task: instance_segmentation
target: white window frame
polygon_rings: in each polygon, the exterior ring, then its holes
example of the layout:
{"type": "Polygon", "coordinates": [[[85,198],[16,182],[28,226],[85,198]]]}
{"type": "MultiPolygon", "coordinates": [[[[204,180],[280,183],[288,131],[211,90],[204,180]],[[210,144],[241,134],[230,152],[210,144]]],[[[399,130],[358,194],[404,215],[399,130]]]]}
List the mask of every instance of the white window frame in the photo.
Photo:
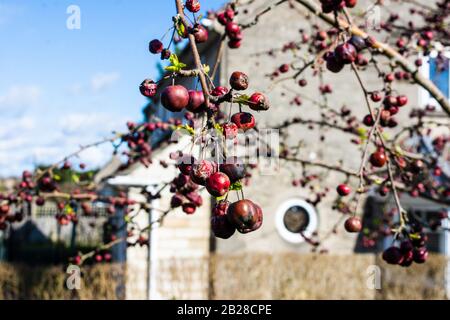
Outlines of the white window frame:
{"type": "Polygon", "coordinates": [[[293,233],[287,229],[284,223],[284,217],[287,211],[291,208],[297,206],[304,208],[307,214],[309,219],[309,223],[305,230],[303,231],[303,235],[309,238],[317,230],[318,226],[318,215],[314,207],[309,203],[302,199],[291,199],[282,203],[277,210],[275,217],[275,222],[276,228],[280,236],[286,241],[292,244],[300,244],[305,242],[305,238],[299,233],[293,233]]]}
{"type": "MultiPolygon", "coordinates": [[[[437,111],[442,111],[441,107],[437,101],[430,95],[428,91],[421,87],[419,91],[419,106],[424,107],[427,105],[431,105],[435,107],[437,111]]],[[[423,57],[421,58],[425,61],[419,69],[420,74],[425,78],[430,79],[430,69],[429,58],[436,58],[438,53],[436,50],[432,50],[429,56],[423,57]]],[[[449,69],[450,67],[450,48],[446,48],[443,55],[449,59],[449,69]]],[[[450,71],[448,80],[450,86],[450,71]]]]}

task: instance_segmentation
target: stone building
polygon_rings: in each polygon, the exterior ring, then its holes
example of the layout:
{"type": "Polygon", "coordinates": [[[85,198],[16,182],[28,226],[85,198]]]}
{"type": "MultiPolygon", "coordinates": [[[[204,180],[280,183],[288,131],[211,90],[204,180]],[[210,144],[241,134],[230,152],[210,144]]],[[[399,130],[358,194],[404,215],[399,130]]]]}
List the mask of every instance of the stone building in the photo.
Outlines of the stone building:
{"type": "MultiPolygon", "coordinates": [[[[181,298],[192,298],[205,299],[211,296],[211,276],[210,263],[212,255],[240,255],[263,254],[274,255],[287,253],[298,254],[308,254],[311,249],[302,236],[292,230],[287,220],[299,221],[306,235],[328,233],[337,224],[337,233],[329,235],[324,245],[331,253],[341,255],[352,255],[359,250],[357,235],[349,234],[343,231],[340,214],[332,210],[334,195],[327,196],[316,208],[304,201],[309,198],[309,191],[292,185],[292,179],[300,176],[300,166],[281,161],[273,172],[262,174],[254,173],[249,186],[245,188],[245,196],[262,206],[264,214],[264,224],[258,231],[246,235],[236,234],[228,240],[215,239],[209,229],[212,199],[204,192],[205,204],[191,217],[178,210],[167,216],[161,226],[153,228],[150,238],[150,248],[127,248],[127,270],[129,278],[126,297],[160,299],[181,298]]],[[[310,23],[297,11],[301,8],[285,3],[261,18],[256,26],[245,30],[242,47],[238,50],[230,50],[226,46],[215,83],[227,85],[230,74],[238,70],[250,75],[250,90],[264,92],[272,102],[270,111],[255,114],[259,129],[279,126],[287,119],[299,116],[309,119],[319,119],[320,110],[307,99],[316,100],[320,77],[312,76],[312,70],[307,69],[302,77],[308,80],[308,86],[300,88],[294,81],[286,81],[275,86],[268,76],[283,63],[289,62],[290,54],[280,52],[273,56],[261,54],[295,39],[300,39],[299,29],[310,30],[310,23]],[[299,93],[305,101],[301,106],[294,106],[289,103],[299,93]]],[[[324,130],[310,130],[301,125],[292,127],[291,144],[303,139],[306,145],[301,150],[302,157],[312,159],[324,159],[336,165],[341,158],[346,168],[357,170],[360,164],[359,147],[349,142],[349,137],[340,132],[327,129],[326,141],[319,142],[324,130]]],[[[123,172],[113,173],[103,179],[110,188],[129,187],[130,197],[143,200],[138,190],[143,187],[157,189],[162,183],[170,181],[178,172],[172,168],[164,168],[158,164],[158,160],[166,160],[171,152],[182,149],[182,144],[189,142],[182,139],[179,143],[159,147],[154,154],[154,164],[148,169],[138,164],[123,172]]],[[[352,108],[360,119],[367,113],[362,92],[354,75],[347,69],[338,74],[324,73],[323,82],[333,84],[333,93],[330,97],[333,108],[338,111],[344,105],[362,108],[352,108]]],[[[222,27],[207,22],[210,28],[209,42],[199,47],[203,62],[212,66],[218,50],[222,27]]],[[[404,83],[395,84],[396,89],[409,97],[409,107],[421,106],[433,102],[421,88],[404,83]]],[[[405,209],[413,209],[425,217],[443,208],[434,203],[402,196],[405,209]]],[[[372,196],[358,214],[370,217],[392,200],[372,196]]],[[[434,251],[450,256],[450,239],[444,232],[432,235],[434,251]]],[[[265,8],[270,1],[254,1],[247,10],[238,16],[240,22],[249,22],[254,14],[265,8]]],[[[381,83],[374,72],[364,72],[360,75],[369,90],[379,89],[381,83]]],[[[326,173],[328,186],[332,187],[344,181],[345,175],[331,171],[326,173]]],[[[173,115],[160,106],[151,105],[145,112],[152,112],[164,120],[173,115]]],[[[163,209],[169,207],[170,195],[166,189],[159,202],[154,204],[163,209]]],[[[193,61],[186,49],[180,56],[180,60],[192,67],[193,61]]],[[[430,65],[427,61],[421,70],[424,75],[432,77],[433,59],[430,65]]],[[[438,108],[433,116],[435,120],[449,121],[438,108]]],[[[176,82],[192,88],[192,79],[181,79],[176,82]]],[[[142,213],[139,221],[144,226],[149,222],[147,213],[142,213]]],[[[448,92],[448,82],[442,82],[442,75],[436,83],[448,92]]],[[[399,119],[403,123],[410,121],[405,110],[399,119]]],[[[158,212],[154,211],[150,217],[154,220],[158,219],[158,212]]],[[[360,7],[369,6],[370,1],[361,1],[360,7]]],[[[389,9],[395,11],[396,3],[392,2],[389,9]]],[[[382,249],[387,243],[379,243],[376,248],[382,249]]],[[[448,163],[443,163],[446,170],[450,169],[448,163]]]]}

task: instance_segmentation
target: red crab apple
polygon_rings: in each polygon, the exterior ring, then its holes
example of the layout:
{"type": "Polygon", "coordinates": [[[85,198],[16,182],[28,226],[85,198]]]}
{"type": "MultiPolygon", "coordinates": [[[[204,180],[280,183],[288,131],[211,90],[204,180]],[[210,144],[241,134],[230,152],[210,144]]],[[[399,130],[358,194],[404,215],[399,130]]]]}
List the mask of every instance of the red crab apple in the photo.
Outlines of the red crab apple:
{"type": "Polygon", "coordinates": [[[345,0],[345,5],[350,8],[352,8],[356,6],[357,2],[357,0],[345,0]]]}
{"type": "Polygon", "coordinates": [[[389,264],[393,264],[395,265],[400,264],[403,260],[403,255],[399,248],[394,246],[392,246],[385,250],[382,255],[383,260],[389,264]]]}
{"type": "Polygon", "coordinates": [[[349,217],[345,222],[344,226],[347,232],[352,233],[357,233],[361,231],[362,227],[362,223],[360,218],[358,217],[349,217]]]}
{"type": "Polygon", "coordinates": [[[426,248],[424,247],[420,247],[422,248],[415,248],[413,252],[413,258],[414,262],[419,263],[419,264],[423,263],[427,260],[428,256],[428,252],[426,248]]]}
{"type": "Polygon", "coordinates": [[[239,158],[235,156],[231,157],[228,157],[225,162],[220,165],[220,171],[226,174],[229,178],[231,182],[232,183],[233,183],[245,177],[245,166],[243,162],[240,158],[239,158]]]}
{"type": "Polygon", "coordinates": [[[162,52],[164,47],[162,42],[156,38],[149,43],[149,51],[153,54],[157,54],[162,52]]]}
{"type": "Polygon", "coordinates": [[[239,39],[241,36],[241,29],[239,25],[237,23],[233,22],[228,22],[226,25],[225,30],[228,36],[232,39],[239,39]]]}
{"type": "Polygon", "coordinates": [[[184,86],[178,85],[173,85],[165,88],[161,95],[161,101],[163,106],[170,111],[175,112],[179,112],[188,105],[189,101],[189,95],[188,91],[184,86]]]}
{"type": "Polygon", "coordinates": [[[194,157],[190,155],[185,155],[179,159],[178,164],[177,164],[180,171],[183,175],[189,175],[192,169],[192,167],[196,160],[195,157],[194,157]]]}
{"type": "Polygon", "coordinates": [[[212,211],[211,226],[213,232],[216,237],[224,239],[228,239],[235,233],[236,229],[233,224],[229,221],[227,216],[227,212],[230,202],[226,201],[227,200],[222,200],[215,205],[212,211]]]}
{"type": "Polygon", "coordinates": [[[237,113],[232,116],[231,121],[236,124],[237,127],[245,132],[246,131],[255,127],[255,119],[252,114],[244,112],[240,112],[242,113],[237,113]]]}
{"type": "Polygon", "coordinates": [[[351,190],[349,186],[345,184],[340,184],[337,188],[337,193],[341,196],[346,196],[350,194],[351,192],[351,190]]]}
{"type": "Polygon", "coordinates": [[[268,110],[270,106],[267,97],[261,93],[257,92],[253,94],[252,94],[249,99],[249,108],[255,111],[264,111],[268,110]]]}
{"type": "Polygon", "coordinates": [[[194,32],[195,41],[198,43],[203,43],[207,41],[208,39],[208,30],[204,27],[200,25],[197,25],[194,32]]]}
{"type": "Polygon", "coordinates": [[[400,107],[404,106],[408,103],[408,99],[405,95],[401,95],[396,98],[397,102],[396,100],[398,106],[400,107]]]}
{"type": "Polygon", "coordinates": [[[343,69],[344,65],[342,62],[337,59],[334,53],[330,52],[325,56],[326,64],[326,66],[328,70],[334,73],[338,73],[339,72],[343,69]]]}
{"type": "Polygon", "coordinates": [[[242,41],[240,40],[232,39],[228,41],[228,44],[229,48],[234,49],[240,48],[240,47],[242,43],[242,41]]]}
{"type": "Polygon", "coordinates": [[[221,86],[217,86],[211,91],[211,95],[214,96],[221,96],[227,94],[229,91],[230,90],[226,87],[221,86]]]}
{"type": "Polygon", "coordinates": [[[220,172],[217,172],[213,174],[207,179],[206,187],[209,193],[214,196],[216,197],[220,197],[226,194],[228,191],[230,187],[230,180],[228,176],[224,173],[220,172]]]}
{"type": "Polygon", "coordinates": [[[234,139],[238,134],[238,130],[239,130],[236,124],[231,122],[230,123],[226,123],[222,125],[222,131],[226,139],[234,139]]]}
{"type": "Polygon", "coordinates": [[[199,1],[197,0],[186,0],[185,6],[187,10],[193,13],[200,11],[201,6],[199,1]]]}
{"type": "Polygon", "coordinates": [[[145,96],[146,97],[150,98],[156,95],[157,87],[157,85],[153,80],[149,79],[145,79],[141,84],[139,89],[140,89],[141,94],[145,96]]]}
{"type": "Polygon", "coordinates": [[[349,64],[355,61],[357,56],[357,52],[355,47],[350,43],[345,43],[337,46],[334,52],[335,58],[339,61],[344,64],[349,64]]]}
{"type": "Polygon", "coordinates": [[[232,88],[239,91],[248,89],[249,81],[248,77],[245,73],[237,71],[235,72],[233,72],[230,78],[230,84],[232,88]]]}
{"type": "Polygon", "coordinates": [[[371,154],[370,159],[370,163],[375,167],[383,167],[385,164],[387,160],[387,158],[384,152],[384,151],[379,150],[371,154]]]}
{"type": "Polygon", "coordinates": [[[192,168],[190,175],[193,182],[197,184],[205,186],[207,182],[207,180],[215,171],[216,173],[216,168],[215,164],[207,160],[201,160],[193,165],[192,168]]]}
{"type": "Polygon", "coordinates": [[[188,90],[189,96],[189,102],[186,108],[189,111],[196,113],[203,111],[203,107],[205,102],[203,91],[188,90]]]}
{"type": "Polygon", "coordinates": [[[183,212],[184,212],[189,215],[194,214],[196,210],[196,208],[195,204],[191,203],[184,203],[182,206],[182,208],[183,212]]]}
{"type": "Polygon", "coordinates": [[[373,102],[377,102],[381,101],[382,97],[382,94],[380,92],[376,91],[375,91],[371,93],[371,99],[373,102]]]}
{"type": "Polygon", "coordinates": [[[263,216],[262,209],[258,205],[247,199],[243,199],[245,200],[240,200],[231,204],[227,211],[227,216],[229,220],[236,228],[240,233],[248,233],[256,230],[260,228],[262,224],[263,220],[263,216]]]}
{"type": "Polygon", "coordinates": [[[374,125],[374,120],[372,116],[372,115],[369,114],[367,115],[363,118],[363,122],[366,126],[370,127],[374,125]]]}

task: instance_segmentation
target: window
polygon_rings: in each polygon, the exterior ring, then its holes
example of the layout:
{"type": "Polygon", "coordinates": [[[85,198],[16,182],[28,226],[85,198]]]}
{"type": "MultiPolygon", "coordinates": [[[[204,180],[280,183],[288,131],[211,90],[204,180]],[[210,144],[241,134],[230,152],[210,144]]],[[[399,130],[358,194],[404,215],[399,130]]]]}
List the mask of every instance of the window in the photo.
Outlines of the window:
{"type": "MultiPolygon", "coordinates": [[[[423,65],[420,70],[421,74],[426,77],[430,79],[440,90],[446,97],[448,99],[450,96],[450,86],[449,88],[450,80],[449,64],[450,58],[450,51],[448,51],[438,56],[437,52],[432,52],[423,65]]],[[[422,88],[419,101],[421,106],[424,106],[428,104],[435,106],[440,111],[440,107],[436,100],[430,96],[430,95],[426,90],[422,88]]]]}
{"type": "Polygon", "coordinates": [[[307,237],[311,237],[313,233],[317,230],[318,222],[317,214],[313,206],[301,199],[292,199],[285,202],[278,208],[275,219],[276,219],[276,228],[282,238],[286,241],[293,244],[299,244],[305,241],[304,237],[300,234],[302,233],[307,237]]]}

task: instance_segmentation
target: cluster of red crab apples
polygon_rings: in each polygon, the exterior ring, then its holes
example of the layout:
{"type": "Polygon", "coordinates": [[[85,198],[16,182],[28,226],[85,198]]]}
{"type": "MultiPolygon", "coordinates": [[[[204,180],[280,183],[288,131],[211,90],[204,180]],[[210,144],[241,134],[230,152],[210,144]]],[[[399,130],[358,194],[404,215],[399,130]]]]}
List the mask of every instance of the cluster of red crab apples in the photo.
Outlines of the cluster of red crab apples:
{"type": "Polygon", "coordinates": [[[193,156],[185,155],[178,162],[178,167],[182,175],[188,176],[190,181],[201,186],[205,186],[207,190],[211,195],[220,199],[214,207],[211,222],[212,229],[216,237],[226,239],[232,236],[237,229],[241,233],[248,233],[256,230],[261,227],[263,218],[262,210],[259,206],[250,200],[246,199],[239,200],[233,204],[226,200],[231,186],[245,177],[245,165],[238,157],[231,157],[226,161],[220,165],[213,161],[205,160],[196,160],[193,156]]]}

